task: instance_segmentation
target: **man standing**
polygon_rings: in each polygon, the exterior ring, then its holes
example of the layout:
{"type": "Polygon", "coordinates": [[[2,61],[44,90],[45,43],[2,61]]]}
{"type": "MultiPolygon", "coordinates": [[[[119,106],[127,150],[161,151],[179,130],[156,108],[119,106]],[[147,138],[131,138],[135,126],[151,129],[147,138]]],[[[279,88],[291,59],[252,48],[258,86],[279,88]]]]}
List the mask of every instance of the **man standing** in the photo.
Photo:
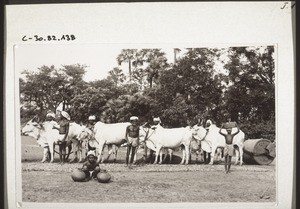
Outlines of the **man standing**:
{"type": "Polygon", "coordinates": [[[58,128],[57,126],[53,126],[53,128],[58,129],[60,135],[61,141],[59,145],[60,161],[62,163],[64,163],[66,158],[66,153],[67,139],[69,131],[70,121],[70,116],[67,112],[63,111],[61,111],[60,116],[60,120],[58,124],[58,128]]]}
{"type": "Polygon", "coordinates": [[[239,131],[239,127],[237,127],[237,132],[233,134],[230,132],[232,132],[232,128],[226,128],[227,134],[225,134],[221,132],[224,125],[222,123],[221,129],[220,127],[219,133],[225,137],[225,140],[226,144],[224,149],[225,163],[225,173],[227,174],[229,171],[231,164],[231,159],[234,153],[234,148],[232,143],[233,141],[234,136],[238,134],[240,130],[239,131]]]}
{"type": "Polygon", "coordinates": [[[136,153],[139,143],[139,127],[137,123],[138,123],[138,117],[134,116],[133,115],[130,119],[131,125],[129,125],[126,129],[126,133],[125,138],[127,142],[127,147],[126,162],[126,166],[128,166],[128,163],[129,163],[129,167],[131,167],[131,163],[132,164],[135,157],[136,157],[136,153]],[[128,162],[129,158],[129,157],[131,154],[130,161],[131,162],[128,162]]]}
{"type": "Polygon", "coordinates": [[[88,121],[87,128],[91,129],[93,131],[94,126],[96,123],[96,117],[93,115],[92,115],[88,117],[88,121]]]}
{"type": "Polygon", "coordinates": [[[154,129],[158,127],[161,126],[161,121],[159,117],[155,117],[157,118],[153,118],[153,126],[152,124],[151,128],[154,129]]]}
{"type": "Polygon", "coordinates": [[[94,115],[90,115],[88,118],[87,128],[90,129],[92,134],[91,135],[90,139],[86,142],[86,140],[83,144],[83,147],[85,147],[85,149],[89,151],[91,150],[96,151],[96,147],[98,143],[95,138],[94,135],[94,127],[96,123],[96,116],[94,115]]]}

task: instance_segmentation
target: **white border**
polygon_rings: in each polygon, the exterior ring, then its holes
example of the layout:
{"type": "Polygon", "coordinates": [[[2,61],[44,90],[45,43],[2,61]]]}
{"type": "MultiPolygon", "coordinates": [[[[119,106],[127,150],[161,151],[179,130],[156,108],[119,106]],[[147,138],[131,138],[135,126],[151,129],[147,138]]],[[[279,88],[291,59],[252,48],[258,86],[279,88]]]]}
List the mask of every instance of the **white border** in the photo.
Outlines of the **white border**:
{"type": "Polygon", "coordinates": [[[197,47],[200,39],[202,43],[200,47],[214,46],[247,46],[259,43],[258,45],[266,45],[266,43],[277,43],[278,59],[276,63],[278,68],[277,75],[278,80],[276,93],[277,99],[276,107],[277,111],[276,117],[277,123],[277,141],[278,157],[276,161],[277,165],[277,204],[263,203],[199,203],[145,204],[141,203],[135,204],[84,204],[52,204],[22,203],[21,208],[42,208],[60,207],[65,208],[69,207],[76,208],[87,207],[120,208],[127,207],[140,208],[169,207],[178,208],[186,206],[190,208],[202,207],[217,208],[290,208],[292,195],[293,159],[294,134],[295,130],[290,121],[294,121],[294,68],[290,2],[286,5],[286,9],[281,9],[285,2],[233,3],[225,2],[207,3],[192,3],[141,3],[119,4],[98,4],[18,5],[6,6],[6,41],[5,100],[5,137],[7,174],[7,189],[9,208],[18,208],[16,196],[17,190],[16,180],[21,180],[20,175],[16,174],[16,165],[11,163],[15,156],[20,156],[14,139],[19,140],[17,136],[19,133],[15,124],[19,124],[19,112],[16,102],[19,96],[13,93],[16,86],[14,81],[15,77],[13,49],[14,45],[25,44],[20,41],[20,37],[24,34],[36,34],[43,35],[49,33],[64,34],[67,29],[78,35],[79,39],[71,44],[94,43],[136,45],[132,43],[158,47],[164,44],[174,44],[174,47],[187,46],[197,47]],[[124,21],[132,21],[128,28],[116,27],[115,22],[122,21],[120,16],[114,19],[107,19],[106,14],[115,14],[116,9],[119,13],[127,15],[124,21]],[[142,23],[135,18],[136,12],[141,15],[155,14],[152,22],[142,23]],[[143,31],[138,34],[133,27],[134,23],[142,27],[143,31]],[[174,25],[174,17],[178,17],[178,11],[182,13],[177,21],[178,25],[174,25]],[[165,18],[172,24],[168,25],[157,17],[165,18]],[[228,25],[221,22],[221,17],[226,17],[228,25]],[[65,21],[63,25],[57,23],[57,18],[65,21]],[[103,11],[104,14],[90,14],[96,11],[103,11]],[[167,31],[163,34],[158,33],[161,28],[167,31]],[[122,36],[114,33],[115,31],[124,32],[122,36]],[[81,22],[84,16],[88,22],[81,22]],[[185,21],[189,22],[189,27],[186,26],[185,21]],[[80,14],[73,13],[80,10],[80,14]],[[204,21],[210,21],[210,25],[204,21]],[[174,37],[169,34],[178,35],[174,37]],[[46,22],[48,27],[44,27],[46,22]],[[11,113],[15,113],[13,118],[11,113]]]}

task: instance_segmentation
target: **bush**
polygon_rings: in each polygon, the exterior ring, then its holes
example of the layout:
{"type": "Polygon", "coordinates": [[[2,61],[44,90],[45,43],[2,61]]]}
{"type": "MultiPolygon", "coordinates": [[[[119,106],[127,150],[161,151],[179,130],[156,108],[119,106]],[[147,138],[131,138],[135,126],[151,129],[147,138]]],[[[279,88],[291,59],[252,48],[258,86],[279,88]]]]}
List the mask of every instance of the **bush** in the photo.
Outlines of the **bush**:
{"type": "Polygon", "coordinates": [[[263,138],[268,139],[273,142],[275,139],[275,121],[269,120],[271,121],[267,121],[253,122],[245,122],[240,124],[240,127],[246,135],[246,138],[252,139],[263,138]]]}

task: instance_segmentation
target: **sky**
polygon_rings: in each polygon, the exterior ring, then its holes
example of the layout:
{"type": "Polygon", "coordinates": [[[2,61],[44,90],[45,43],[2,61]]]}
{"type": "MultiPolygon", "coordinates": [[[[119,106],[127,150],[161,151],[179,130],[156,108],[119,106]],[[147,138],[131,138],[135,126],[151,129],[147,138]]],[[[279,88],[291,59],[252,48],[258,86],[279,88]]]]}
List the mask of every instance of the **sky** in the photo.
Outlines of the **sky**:
{"type": "MultiPolygon", "coordinates": [[[[51,44],[47,45],[19,45],[15,47],[15,64],[17,72],[21,73],[24,70],[36,70],[40,67],[44,65],[49,66],[53,65],[57,68],[59,68],[63,65],[80,64],[87,65],[86,74],[83,79],[88,82],[105,78],[108,74],[108,71],[112,70],[114,67],[118,67],[118,64],[116,58],[120,53],[124,46],[119,45],[115,44],[78,44],[62,45],[51,44]]],[[[173,48],[161,48],[165,52],[169,63],[173,63],[174,59],[173,48]]],[[[129,65],[125,63],[120,66],[126,74],[129,65]]]]}
{"type": "MultiPolygon", "coordinates": [[[[86,65],[86,73],[83,79],[87,82],[106,78],[108,74],[108,71],[112,70],[114,67],[120,67],[126,75],[128,72],[128,63],[124,63],[120,66],[119,66],[116,59],[123,48],[138,48],[119,44],[53,44],[45,45],[40,45],[19,45],[15,46],[15,69],[22,78],[21,72],[25,70],[36,71],[43,65],[49,66],[54,65],[57,69],[62,67],[64,65],[68,65],[77,64],[86,65]]],[[[215,60],[215,73],[228,73],[224,68],[224,62],[228,61],[227,52],[219,58],[224,61],[223,63],[219,60],[215,60]]],[[[166,55],[169,64],[174,63],[174,57],[173,48],[169,47],[165,47],[160,49],[167,54],[166,55]]],[[[182,56],[186,51],[183,47],[178,56],[182,56]]],[[[260,47],[262,53],[265,47],[260,47]]],[[[144,46],[138,49],[146,48],[144,46]]]]}

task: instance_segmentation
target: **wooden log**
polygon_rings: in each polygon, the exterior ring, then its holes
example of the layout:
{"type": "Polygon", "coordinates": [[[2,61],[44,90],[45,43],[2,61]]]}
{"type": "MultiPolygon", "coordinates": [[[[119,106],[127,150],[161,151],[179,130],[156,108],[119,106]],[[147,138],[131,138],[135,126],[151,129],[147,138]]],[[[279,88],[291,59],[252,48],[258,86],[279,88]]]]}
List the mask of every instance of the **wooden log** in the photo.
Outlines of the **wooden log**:
{"type": "Polygon", "coordinates": [[[244,156],[244,162],[247,164],[252,164],[267,165],[271,163],[274,160],[275,156],[275,146],[270,140],[264,139],[249,139],[244,142],[244,153],[243,158],[244,156]]]}

